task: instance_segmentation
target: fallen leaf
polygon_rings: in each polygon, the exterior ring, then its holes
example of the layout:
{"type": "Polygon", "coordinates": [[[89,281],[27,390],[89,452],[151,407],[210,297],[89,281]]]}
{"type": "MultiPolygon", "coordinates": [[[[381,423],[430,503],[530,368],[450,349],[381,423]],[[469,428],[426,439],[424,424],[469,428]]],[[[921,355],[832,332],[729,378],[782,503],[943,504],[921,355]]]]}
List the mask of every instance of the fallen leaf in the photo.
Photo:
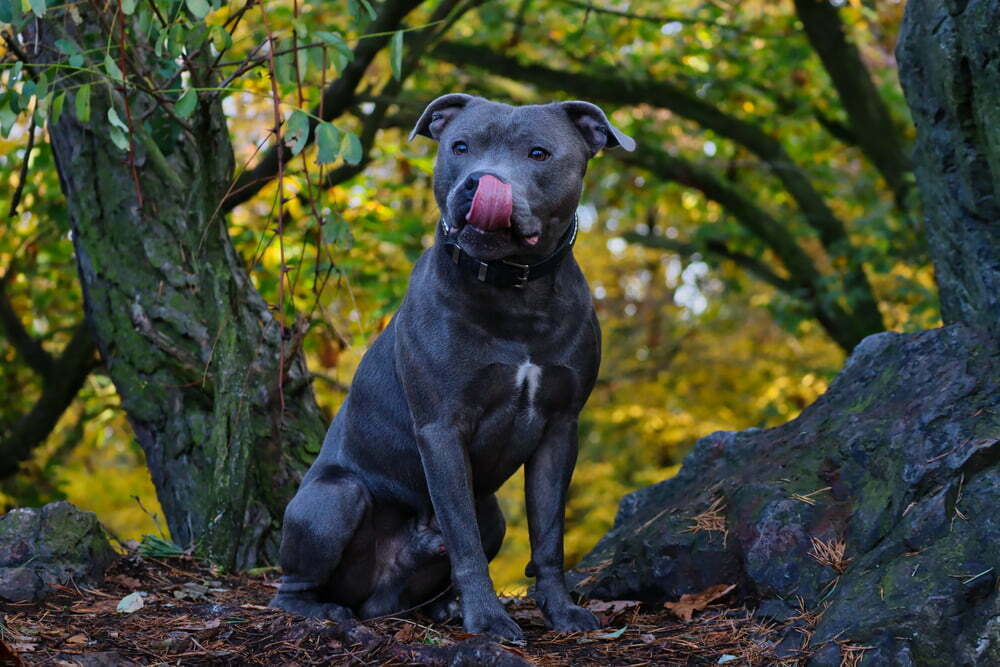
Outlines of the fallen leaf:
{"type": "Polygon", "coordinates": [[[716,664],[724,664],[733,661],[738,660],[737,656],[729,654],[723,654],[718,660],[716,664]]]}
{"type": "Polygon", "coordinates": [[[735,589],[735,585],[718,584],[698,593],[682,595],[678,602],[664,602],[664,607],[676,616],[685,622],[690,622],[694,612],[703,610],[710,604],[735,589]]]}
{"type": "Polygon", "coordinates": [[[141,592],[136,591],[128,595],[121,599],[116,608],[119,613],[131,614],[143,608],[144,604],[141,592]]]}
{"type": "Polygon", "coordinates": [[[407,643],[413,641],[416,634],[416,626],[411,624],[407,624],[393,635],[396,642],[407,643]]]}
{"type": "Polygon", "coordinates": [[[115,583],[129,589],[137,589],[143,584],[137,579],[124,575],[116,575],[106,578],[110,582],[115,583]]]}
{"type": "Polygon", "coordinates": [[[83,614],[110,613],[116,611],[118,602],[114,600],[99,600],[92,603],[78,603],[73,605],[70,610],[73,614],[83,614]]]}
{"type": "Polygon", "coordinates": [[[214,629],[219,627],[221,623],[221,620],[216,618],[208,621],[204,623],[179,627],[180,630],[195,631],[214,629]]]}
{"type": "Polygon", "coordinates": [[[586,603],[586,608],[595,613],[606,613],[610,615],[615,615],[627,609],[637,607],[642,603],[634,600],[619,600],[611,601],[591,600],[586,603]]]}
{"type": "Polygon", "coordinates": [[[624,626],[617,630],[610,632],[593,635],[594,638],[599,639],[604,639],[608,640],[619,639],[624,633],[627,630],[628,626],[624,626]]]}
{"type": "Polygon", "coordinates": [[[187,582],[174,591],[173,594],[176,599],[204,600],[209,590],[207,586],[191,582],[187,582]]]}
{"type": "Polygon", "coordinates": [[[82,645],[87,643],[88,639],[87,635],[81,632],[73,635],[66,639],[65,643],[69,645],[82,645]]]}

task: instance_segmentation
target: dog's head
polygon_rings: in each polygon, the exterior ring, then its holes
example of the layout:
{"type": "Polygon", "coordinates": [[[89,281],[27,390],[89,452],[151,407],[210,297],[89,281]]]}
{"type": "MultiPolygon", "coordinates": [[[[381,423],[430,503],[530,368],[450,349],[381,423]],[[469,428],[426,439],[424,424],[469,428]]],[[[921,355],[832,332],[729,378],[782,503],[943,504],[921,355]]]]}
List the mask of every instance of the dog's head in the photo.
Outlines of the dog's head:
{"type": "Polygon", "coordinates": [[[592,103],[575,101],[517,107],[463,94],[448,94],[429,103],[409,137],[423,135],[440,142],[434,177],[434,192],[448,235],[483,261],[512,257],[539,258],[551,252],[571,223],[580,198],[587,162],[603,148],[620,147],[634,151],[635,142],[611,125],[603,111],[592,103]]]}

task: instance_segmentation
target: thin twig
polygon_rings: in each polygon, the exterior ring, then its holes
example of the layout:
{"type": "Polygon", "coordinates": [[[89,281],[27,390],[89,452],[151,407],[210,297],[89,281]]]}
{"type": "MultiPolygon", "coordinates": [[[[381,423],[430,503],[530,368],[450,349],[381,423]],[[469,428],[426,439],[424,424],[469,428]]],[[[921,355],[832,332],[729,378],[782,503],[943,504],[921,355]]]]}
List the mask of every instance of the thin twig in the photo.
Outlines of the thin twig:
{"type": "Polygon", "coordinates": [[[36,109],[32,111],[28,132],[28,140],[26,149],[19,173],[18,182],[12,197],[8,214],[8,218],[14,218],[17,213],[17,209],[21,199],[28,175],[30,156],[34,146],[34,140],[36,128],[36,118],[37,102],[36,109]]]}

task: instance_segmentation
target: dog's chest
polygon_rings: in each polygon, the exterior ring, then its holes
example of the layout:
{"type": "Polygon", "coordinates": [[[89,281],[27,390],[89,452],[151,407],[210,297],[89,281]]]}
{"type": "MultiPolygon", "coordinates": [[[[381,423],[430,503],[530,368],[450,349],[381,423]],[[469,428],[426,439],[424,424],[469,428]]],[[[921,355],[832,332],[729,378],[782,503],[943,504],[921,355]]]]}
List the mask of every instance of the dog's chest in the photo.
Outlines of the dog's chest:
{"type": "Polygon", "coordinates": [[[496,363],[483,367],[467,394],[475,395],[482,407],[473,430],[471,449],[474,465],[477,469],[490,471],[505,479],[524,463],[540,442],[547,423],[554,414],[570,411],[574,405],[577,382],[575,374],[565,366],[537,362],[528,356],[515,363],[496,363]]]}

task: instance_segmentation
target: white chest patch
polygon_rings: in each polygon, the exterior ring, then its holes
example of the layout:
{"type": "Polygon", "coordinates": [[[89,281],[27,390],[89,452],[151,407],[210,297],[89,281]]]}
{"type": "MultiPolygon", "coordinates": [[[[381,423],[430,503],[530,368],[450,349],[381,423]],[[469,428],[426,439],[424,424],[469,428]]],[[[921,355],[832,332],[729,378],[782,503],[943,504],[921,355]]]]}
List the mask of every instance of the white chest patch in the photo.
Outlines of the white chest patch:
{"type": "Polygon", "coordinates": [[[541,367],[530,362],[530,360],[525,360],[522,364],[518,366],[515,381],[515,385],[527,391],[528,404],[532,406],[540,383],[542,371],[541,367]]]}

